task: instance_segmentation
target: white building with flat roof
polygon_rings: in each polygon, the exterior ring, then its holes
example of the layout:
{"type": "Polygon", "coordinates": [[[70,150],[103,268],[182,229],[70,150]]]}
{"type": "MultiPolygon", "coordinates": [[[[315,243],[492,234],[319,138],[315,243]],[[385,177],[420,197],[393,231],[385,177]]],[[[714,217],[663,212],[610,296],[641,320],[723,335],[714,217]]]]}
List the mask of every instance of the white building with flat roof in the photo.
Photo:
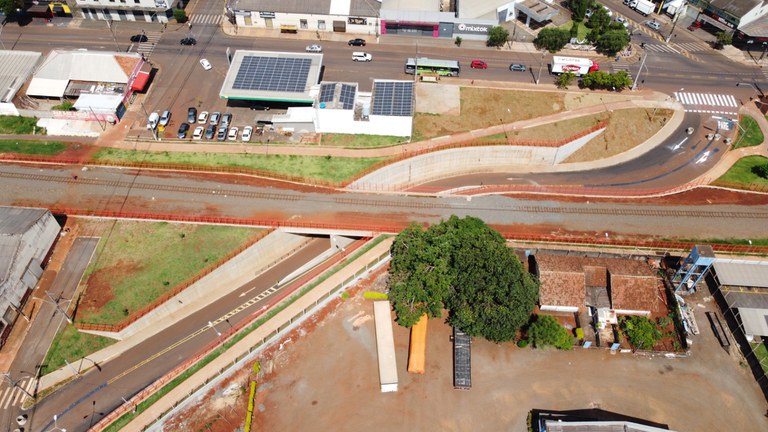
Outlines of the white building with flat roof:
{"type": "Polygon", "coordinates": [[[121,21],[131,21],[154,22],[167,23],[172,16],[172,7],[175,6],[173,0],[75,0],[76,5],[79,10],[82,17],[86,19],[121,21]]]}

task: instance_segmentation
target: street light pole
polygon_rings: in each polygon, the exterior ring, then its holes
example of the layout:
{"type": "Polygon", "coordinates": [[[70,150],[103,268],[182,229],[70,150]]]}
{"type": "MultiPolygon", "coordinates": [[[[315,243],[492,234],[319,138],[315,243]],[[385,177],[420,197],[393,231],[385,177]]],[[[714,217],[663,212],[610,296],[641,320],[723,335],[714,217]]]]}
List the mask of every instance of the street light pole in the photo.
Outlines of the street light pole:
{"type": "Polygon", "coordinates": [[[640,78],[640,75],[644,66],[647,57],[647,53],[643,56],[640,67],[633,83],[631,90],[636,90],[637,88],[637,84],[640,78]]]}
{"type": "Polygon", "coordinates": [[[54,428],[50,430],[52,431],[57,430],[59,431],[66,432],[66,429],[58,427],[57,421],[58,415],[54,415],[53,417],[54,421],[54,428]]]}
{"type": "Polygon", "coordinates": [[[210,320],[208,323],[211,329],[213,329],[215,332],[219,337],[222,336],[222,333],[217,330],[214,325],[210,320]]]}
{"type": "Polygon", "coordinates": [[[9,383],[12,387],[16,387],[22,390],[22,392],[26,394],[30,398],[34,399],[34,396],[27,391],[26,389],[21,386],[17,385],[19,381],[14,381],[11,377],[10,373],[0,373],[3,377],[7,379],[9,383]]]}
{"type": "MultiPolygon", "coordinates": [[[[66,311],[63,310],[58,303],[58,300],[54,300],[49,291],[46,294],[51,301],[54,305],[57,311],[61,313],[66,319],[69,324],[73,324],[73,320],[67,315],[66,311]]],[[[70,301],[72,300],[67,300],[70,301]]]]}
{"type": "Polygon", "coordinates": [[[538,85],[539,83],[540,77],[543,67],[544,62],[544,58],[546,54],[546,51],[544,51],[540,60],[540,65],[539,70],[537,75],[535,84],[538,85]]]}

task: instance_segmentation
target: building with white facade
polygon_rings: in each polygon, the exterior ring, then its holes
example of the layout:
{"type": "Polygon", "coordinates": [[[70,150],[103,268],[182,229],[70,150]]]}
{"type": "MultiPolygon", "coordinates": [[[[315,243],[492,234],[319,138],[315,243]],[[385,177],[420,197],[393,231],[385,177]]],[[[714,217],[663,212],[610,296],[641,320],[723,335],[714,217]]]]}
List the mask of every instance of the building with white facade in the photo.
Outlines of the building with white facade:
{"type": "Polygon", "coordinates": [[[46,259],[60,231],[60,227],[50,212],[45,209],[6,207],[0,207],[0,347],[4,343],[24,304],[42,276],[46,259]]]}
{"type": "Polygon", "coordinates": [[[134,21],[157,22],[163,23],[168,22],[172,16],[172,8],[174,4],[172,0],[76,0],[76,5],[79,10],[81,16],[86,19],[121,21],[134,21]]]}
{"type": "Polygon", "coordinates": [[[301,0],[230,0],[228,7],[228,13],[234,16],[236,24],[240,26],[273,29],[278,29],[284,32],[310,31],[323,32],[335,32],[373,35],[377,35],[378,18],[380,6],[380,2],[376,0],[314,0],[310,2],[301,0]]]}

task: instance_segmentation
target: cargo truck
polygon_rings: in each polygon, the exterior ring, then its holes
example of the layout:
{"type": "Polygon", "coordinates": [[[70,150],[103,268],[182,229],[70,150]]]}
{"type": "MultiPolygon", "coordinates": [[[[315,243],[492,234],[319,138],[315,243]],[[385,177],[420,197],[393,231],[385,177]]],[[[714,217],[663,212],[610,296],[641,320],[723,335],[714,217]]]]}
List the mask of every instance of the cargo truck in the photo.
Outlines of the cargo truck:
{"type": "Polygon", "coordinates": [[[591,72],[600,70],[598,64],[591,60],[586,58],[573,57],[553,56],[553,60],[551,66],[551,73],[556,74],[561,74],[566,72],[570,72],[579,77],[591,72]]]}
{"type": "Polygon", "coordinates": [[[655,4],[653,2],[646,0],[637,0],[631,7],[644,16],[647,16],[653,12],[655,8],[655,4]]]}

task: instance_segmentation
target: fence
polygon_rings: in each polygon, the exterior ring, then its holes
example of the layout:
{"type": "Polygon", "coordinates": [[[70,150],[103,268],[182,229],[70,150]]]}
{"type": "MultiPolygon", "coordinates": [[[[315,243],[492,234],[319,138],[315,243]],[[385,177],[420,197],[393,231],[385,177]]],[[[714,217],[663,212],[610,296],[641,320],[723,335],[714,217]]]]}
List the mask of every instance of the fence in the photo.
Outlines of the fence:
{"type": "MultiPolygon", "coordinates": [[[[151,395],[156,393],[167,384],[199,362],[212,354],[214,350],[248,326],[256,325],[247,332],[249,333],[265,323],[255,322],[266,311],[262,309],[253,313],[250,317],[238,323],[219,338],[208,345],[195,356],[162,377],[138,393],[132,398],[104,417],[89,430],[94,431],[102,431],[109,425],[130,411],[135,409],[139,403],[151,395]]],[[[283,321],[272,331],[247,348],[244,352],[239,353],[228,366],[218,369],[214,376],[209,376],[200,384],[186,392],[183,397],[175,401],[172,406],[155,419],[160,419],[177,407],[188,397],[220,375],[268,343],[295,322],[313,311],[315,307],[343,289],[357,281],[360,277],[389,259],[389,251],[386,251],[367,263],[360,269],[317,299],[310,305],[283,321]]],[[[281,301],[338,262],[343,257],[337,257],[337,261],[332,261],[304,276],[292,284],[292,290],[287,290],[279,297],[274,300],[271,306],[281,301]]],[[[358,241],[352,245],[348,253],[352,253],[366,242],[358,241]]],[[[294,301],[312,291],[308,290],[293,297],[294,301]]]]}

